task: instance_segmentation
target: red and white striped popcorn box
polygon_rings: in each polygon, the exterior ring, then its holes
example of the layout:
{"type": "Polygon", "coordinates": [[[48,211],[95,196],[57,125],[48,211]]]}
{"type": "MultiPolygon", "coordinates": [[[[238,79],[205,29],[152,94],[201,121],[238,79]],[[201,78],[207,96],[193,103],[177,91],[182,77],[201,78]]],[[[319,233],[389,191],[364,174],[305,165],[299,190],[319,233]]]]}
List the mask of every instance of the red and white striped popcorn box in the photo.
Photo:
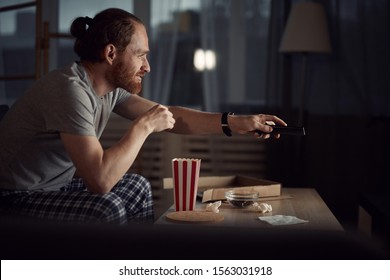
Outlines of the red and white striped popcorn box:
{"type": "Polygon", "coordinates": [[[172,160],[172,169],[174,189],[174,197],[175,207],[176,211],[190,211],[194,210],[195,206],[199,178],[201,159],[196,159],[176,158],[172,160]]]}

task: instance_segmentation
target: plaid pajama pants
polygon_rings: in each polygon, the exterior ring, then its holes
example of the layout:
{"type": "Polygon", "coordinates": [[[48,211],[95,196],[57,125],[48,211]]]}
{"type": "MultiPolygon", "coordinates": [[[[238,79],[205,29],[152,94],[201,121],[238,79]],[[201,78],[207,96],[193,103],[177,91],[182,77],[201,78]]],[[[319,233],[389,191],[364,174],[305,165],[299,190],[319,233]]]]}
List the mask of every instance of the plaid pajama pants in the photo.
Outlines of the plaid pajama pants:
{"type": "Polygon", "coordinates": [[[101,195],[97,194],[93,194],[87,191],[82,179],[74,179],[58,191],[20,191],[0,190],[0,209],[7,214],[41,219],[53,221],[76,222],[113,223],[118,224],[153,222],[154,218],[153,204],[151,186],[149,182],[142,176],[135,174],[125,174],[123,178],[119,181],[109,193],[101,195]]]}

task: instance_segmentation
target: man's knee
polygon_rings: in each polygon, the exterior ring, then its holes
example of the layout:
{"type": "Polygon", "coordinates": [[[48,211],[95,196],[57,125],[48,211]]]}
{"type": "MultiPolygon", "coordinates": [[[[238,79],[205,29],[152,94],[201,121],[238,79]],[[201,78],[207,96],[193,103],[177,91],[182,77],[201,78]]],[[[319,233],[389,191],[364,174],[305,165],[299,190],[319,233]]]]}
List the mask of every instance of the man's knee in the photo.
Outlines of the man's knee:
{"type": "Polygon", "coordinates": [[[152,199],[152,188],[150,182],[144,177],[140,175],[136,174],[126,174],[122,179],[118,185],[118,187],[113,189],[113,192],[120,196],[123,200],[128,201],[132,201],[142,199],[148,200],[152,199]]]}
{"type": "Polygon", "coordinates": [[[122,200],[119,196],[112,192],[102,195],[97,195],[95,199],[96,199],[94,210],[95,213],[94,216],[96,218],[101,222],[108,223],[117,223],[121,224],[126,223],[127,219],[127,215],[125,207],[122,200]]]}
{"type": "Polygon", "coordinates": [[[152,217],[154,216],[153,205],[152,188],[150,183],[147,179],[140,175],[136,174],[125,174],[122,180],[118,184],[112,191],[122,198],[122,200],[125,205],[128,215],[128,219],[137,218],[152,217]]]}
{"type": "Polygon", "coordinates": [[[149,181],[144,177],[142,175],[136,174],[126,174],[123,176],[123,180],[124,180],[132,185],[139,186],[144,189],[151,190],[151,185],[149,181]]]}

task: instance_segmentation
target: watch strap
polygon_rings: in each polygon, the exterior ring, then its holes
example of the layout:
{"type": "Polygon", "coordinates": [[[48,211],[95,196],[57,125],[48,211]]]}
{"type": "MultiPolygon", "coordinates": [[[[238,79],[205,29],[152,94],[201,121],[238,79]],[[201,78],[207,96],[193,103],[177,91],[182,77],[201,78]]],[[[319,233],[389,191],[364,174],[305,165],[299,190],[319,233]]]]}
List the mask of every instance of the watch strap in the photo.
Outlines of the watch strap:
{"type": "Polygon", "coordinates": [[[221,118],[221,125],[223,133],[227,136],[230,137],[232,136],[232,132],[229,126],[228,121],[228,116],[230,115],[234,115],[234,113],[230,112],[223,112],[221,118]]]}

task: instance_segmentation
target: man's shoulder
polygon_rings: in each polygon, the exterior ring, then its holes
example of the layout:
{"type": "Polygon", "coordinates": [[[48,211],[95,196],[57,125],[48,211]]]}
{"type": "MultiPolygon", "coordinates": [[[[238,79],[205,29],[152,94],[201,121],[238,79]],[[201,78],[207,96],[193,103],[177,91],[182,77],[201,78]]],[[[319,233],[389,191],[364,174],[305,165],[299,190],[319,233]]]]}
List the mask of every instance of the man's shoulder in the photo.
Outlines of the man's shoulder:
{"type": "Polygon", "coordinates": [[[35,84],[35,87],[32,88],[33,91],[38,91],[42,93],[50,99],[53,98],[57,99],[60,98],[71,99],[76,98],[76,99],[80,98],[84,99],[91,95],[93,91],[85,73],[81,70],[77,63],[74,63],[58,69],[52,71],[35,84]],[[86,94],[80,94],[81,92],[86,94]]]}

